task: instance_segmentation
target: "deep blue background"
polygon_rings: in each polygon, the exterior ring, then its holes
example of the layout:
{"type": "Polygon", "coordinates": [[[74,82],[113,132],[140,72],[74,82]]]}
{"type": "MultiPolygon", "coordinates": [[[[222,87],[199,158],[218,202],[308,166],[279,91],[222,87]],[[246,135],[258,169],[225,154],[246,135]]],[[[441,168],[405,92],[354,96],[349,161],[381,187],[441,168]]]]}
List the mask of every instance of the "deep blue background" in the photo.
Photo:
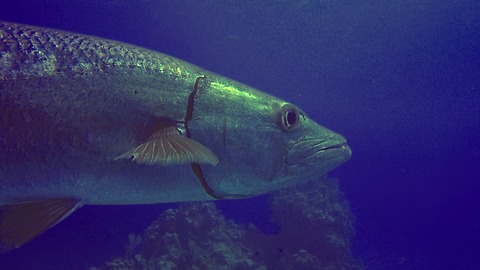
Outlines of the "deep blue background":
{"type": "MultiPolygon", "coordinates": [[[[54,0],[44,1],[20,0],[0,8],[0,19],[74,31],[124,41],[163,52],[248,84],[296,103],[315,120],[347,137],[353,150],[353,159],[331,173],[337,177],[356,217],[354,251],[370,269],[474,269],[479,267],[480,239],[480,2],[475,0],[349,1],[306,0],[298,1],[272,0],[215,1],[209,0],[134,1],[54,0]]],[[[120,254],[129,232],[140,232],[168,205],[124,207],[85,207],[42,236],[18,250],[0,256],[0,269],[41,269],[55,264],[60,269],[85,268],[120,254]]],[[[227,204],[228,215],[245,220],[249,218],[261,225],[267,223],[265,210],[248,213],[241,208],[264,207],[264,198],[227,204]]]]}

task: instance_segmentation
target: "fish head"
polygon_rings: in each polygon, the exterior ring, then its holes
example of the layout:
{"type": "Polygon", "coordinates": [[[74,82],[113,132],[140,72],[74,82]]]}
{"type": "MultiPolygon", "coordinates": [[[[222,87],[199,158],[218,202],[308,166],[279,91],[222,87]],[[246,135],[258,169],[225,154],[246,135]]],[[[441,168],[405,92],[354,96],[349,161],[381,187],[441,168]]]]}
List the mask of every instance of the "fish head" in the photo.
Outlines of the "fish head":
{"type": "Polygon", "coordinates": [[[193,118],[189,124],[193,140],[197,140],[215,153],[219,161],[216,166],[201,166],[203,176],[208,186],[223,198],[238,198],[258,195],[313,179],[324,174],[350,159],[351,153],[344,137],[316,123],[295,105],[239,83],[218,80],[216,81],[207,81],[196,97],[193,118]]]}
{"type": "MultiPolygon", "coordinates": [[[[351,156],[351,150],[343,136],[333,131],[318,124],[300,111],[300,115],[296,129],[290,132],[293,134],[285,135],[287,141],[288,149],[285,156],[284,163],[281,173],[287,178],[305,178],[319,176],[328,172],[347,161],[351,156]]],[[[288,103],[287,107],[294,106],[288,103]]],[[[280,112],[283,114],[288,114],[288,112],[280,112]]],[[[292,110],[299,110],[293,107],[292,110]]]]}

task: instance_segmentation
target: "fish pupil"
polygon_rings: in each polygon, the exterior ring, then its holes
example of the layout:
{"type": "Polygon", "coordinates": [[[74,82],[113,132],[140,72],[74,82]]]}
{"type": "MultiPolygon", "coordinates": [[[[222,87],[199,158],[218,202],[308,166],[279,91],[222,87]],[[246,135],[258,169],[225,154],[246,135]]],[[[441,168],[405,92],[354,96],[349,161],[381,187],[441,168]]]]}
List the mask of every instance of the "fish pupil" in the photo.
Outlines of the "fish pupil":
{"type": "Polygon", "coordinates": [[[298,118],[298,116],[296,112],[294,111],[288,111],[286,115],[286,122],[287,126],[295,126],[297,122],[298,118]]]}

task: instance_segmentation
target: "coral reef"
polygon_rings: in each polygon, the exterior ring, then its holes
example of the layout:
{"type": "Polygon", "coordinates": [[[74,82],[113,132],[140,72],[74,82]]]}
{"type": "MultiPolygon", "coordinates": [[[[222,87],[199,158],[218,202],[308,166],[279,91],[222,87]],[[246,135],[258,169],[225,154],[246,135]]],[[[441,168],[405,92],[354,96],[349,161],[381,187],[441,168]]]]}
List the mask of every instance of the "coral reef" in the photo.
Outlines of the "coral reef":
{"type": "MultiPolygon", "coordinates": [[[[350,239],[353,235],[353,218],[350,213],[348,205],[338,187],[338,183],[336,179],[324,177],[318,181],[305,184],[292,189],[286,189],[275,192],[271,197],[272,203],[272,209],[274,220],[282,226],[280,232],[274,239],[278,246],[284,245],[282,249],[292,253],[297,264],[291,267],[281,269],[354,269],[358,268],[359,263],[354,260],[350,250],[350,239]]],[[[284,263],[288,265],[289,261],[284,263]]]]}
{"type": "Polygon", "coordinates": [[[101,270],[165,269],[169,270],[180,269],[190,270],[211,269],[257,270],[278,269],[361,269],[360,265],[350,253],[350,238],[353,234],[352,219],[347,205],[336,185],[336,180],[324,178],[295,188],[278,191],[270,196],[273,220],[281,225],[279,233],[274,235],[264,234],[252,225],[244,226],[225,219],[213,203],[182,203],[178,209],[170,209],[161,214],[146,230],[141,245],[139,236],[130,235],[126,256],[104,264],[100,267],[92,267],[91,270],[101,270]],[[140,249],[136,255],[130,254],[139,243],[140,249]]]}

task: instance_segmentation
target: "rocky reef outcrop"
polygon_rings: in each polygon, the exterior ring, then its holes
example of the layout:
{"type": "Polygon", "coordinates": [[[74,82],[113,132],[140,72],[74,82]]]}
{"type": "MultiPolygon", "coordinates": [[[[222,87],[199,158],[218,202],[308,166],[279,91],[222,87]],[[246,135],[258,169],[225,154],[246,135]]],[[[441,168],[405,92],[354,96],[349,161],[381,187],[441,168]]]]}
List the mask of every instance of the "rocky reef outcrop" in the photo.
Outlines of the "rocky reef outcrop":
{"type": "Polygon", "coordinates": [[[170,209],[161,214],[145,231],[141,242],[139,236],[129,236],[130,243],[126,248],[125,256],[105,263],[99,267],[92,267],[91,270],[152,270],[156,269],[169,270],[231,269],[235,270],[300,269],[362,269],[360,263],[354,259],[350,251],[350,239],[353,235],[352,218],[347,204],[334,179],[323,178],[317,181],[272,193],[270,197],[273,220],[281,226],[278,234],[268,235],[261,232],[252,225],[237,224],[230,220],[225,219],[214,203],[183,203],[176,209],[170,209]],[[139,247],[138,253],[133,252],[137,243],[139,247]]]}

